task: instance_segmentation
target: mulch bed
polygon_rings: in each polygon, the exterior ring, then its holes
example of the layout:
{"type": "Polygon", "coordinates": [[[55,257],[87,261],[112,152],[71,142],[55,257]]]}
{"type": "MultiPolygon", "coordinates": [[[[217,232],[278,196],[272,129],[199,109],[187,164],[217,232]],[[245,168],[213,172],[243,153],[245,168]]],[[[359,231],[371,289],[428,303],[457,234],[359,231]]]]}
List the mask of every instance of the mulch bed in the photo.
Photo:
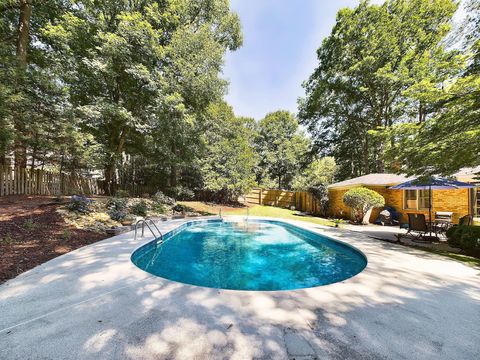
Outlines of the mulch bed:
{"type": "Polygon", "coordinates": [[[0,283],[15,277],[19,274],[51,259],[81,247],[98,241],[107,238],[107,234],[77,229],[67,224],[55,210],[63,204],[53,197],[39,196],[7,196],[0,198],[0,283]]]}

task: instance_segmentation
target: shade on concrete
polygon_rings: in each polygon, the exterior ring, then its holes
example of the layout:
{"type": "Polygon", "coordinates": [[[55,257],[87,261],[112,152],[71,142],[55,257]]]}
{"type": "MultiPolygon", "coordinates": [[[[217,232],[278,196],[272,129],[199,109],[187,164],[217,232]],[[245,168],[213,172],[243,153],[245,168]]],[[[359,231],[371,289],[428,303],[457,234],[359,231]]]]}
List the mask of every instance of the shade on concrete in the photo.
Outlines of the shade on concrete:
{"type": "MultiPolygon", "coordinates": [[[[77,250],[52,260],[0,286],[0,359],[254,359],[476,359],[480,350],[480,270],[433,254],[374,240],[362,234],[295,221],[287,221],[350,243],[365,253],[368,259],[367,268],[357,276],[336,284],[296,291],[262,292],[228,291],[185,285],[153,276],[135,267],[130,261],[132,251],[147,240],[134,242],[130,232],[77,250]]],[[[162,231],[178,226],[182,220],[162,224],[162,231]]]]}

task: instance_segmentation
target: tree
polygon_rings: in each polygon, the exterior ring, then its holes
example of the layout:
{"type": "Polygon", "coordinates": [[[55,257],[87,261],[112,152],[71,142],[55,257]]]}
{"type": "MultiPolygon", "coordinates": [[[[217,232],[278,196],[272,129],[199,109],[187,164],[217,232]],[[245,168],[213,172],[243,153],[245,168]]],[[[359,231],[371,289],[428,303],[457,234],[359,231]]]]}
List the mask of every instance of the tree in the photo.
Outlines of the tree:
{"type": "Polygon", "coordinates": [[[263,177],[268,177],[277,182],[278,188],[289,188],[293,178],[306,161],[306,155],[310,144],[304,134],[299,131],[299,126],[297,121],[293,115],[287,111],[277,111],[269,114],[258,123],[258,136],[256,140],[256,147],[260,157],[258,179],[261,183],[263,177]]]}
{"type": "Polygon", "coordinates": [[[463,37],[463,44],[466,55],[456,68],[458,73],[445,72],[451,76],[442,82],[438,81],[432,83],[427,87],[418,86],[415,95],[419,98],[425,99],[425,103],[436,104],[436,110],[431,117],[423,121],[414,123],[400,124],[381,133],[382,136],[394,139],[386,154],[391,161],[398,164],[397,171],[413,175],[430,175],[434,174],[451,175],[463,167],[474,167],[480,165],[480,69],[479,65],[480,35],[480,6],[478,2],[471,1],[466,4],[469,10],[465,24],[461,26],[463,37]]]}
{"type": "Polygon", "coordinates": [[[397,123],[412,120],[412,110],[415,109],[415,117],[422,121],[435,109],[431,104],[425,104],[420,96],[412,96],[414,87],[423,81],[430,87],[436,85],[458,69],[457,52],[445,50],[441,42],[450,29],[449,23],[458,5],[452,0],[435,0],[431,1],[415,0],[390,0],[381,5],[372,5],[367,1],[363,1],[354,9],[342,9],[337,15],[337,20],[330,36],[325,39],[317,52],[319,65],[304,85],[307,97],[301,101],[299,115],[302,123],[311,132],[316,148],[321,155],[333,155],[340,165],[338,177],[343,178],[374,172],[382,172],[389,169],[390,164],[385,162],[384,155],[385,146],[394,139],[374,137],[369,130],[388,128],[397,123]],[[449,71],[437,71],[438,66],[449,71]],[[426,80],[425,74],[432,74],[426,80]],[[405,93],[410,89],[410,94],[405,93]]]}
{"type": "Polygon", "coordinates": [[[206,145],[206,151],[200,162],[201,173],[203,181],[203,188],[213,193],[216,201],[227,202],[236,201],[239,196],[248,193],[255,184],[255,168],[257,161],[257,157],[253,149],[251,142],[253,132],[250,125],[251,120],[247,118],[236,118],[231,107],[222,102],[222,103],[212,105],[209,109],[209,114],[214,118],[212,122],[218,125],[212,128],[207,134],[206,145]]]}
{"type": "Polygon", "coordinates": [[[371,209],[378,207],[383,207],[385,203],[385,199],[378,193],[372,190],[365,188],[361,187],[351,189],[346,192],[343,197],[343,202],[348,206],[352,208],[354,217],[356,223],[368,223],[368,217],[371,209]]]}
{"type": "Polygon", "coordinates": [[[90,133],[102,147],[106,192],[112,193],[123,154],[131,148],[137,149],[142,146],[132,142],[145,136],[161,134],[157,141],[165,142],[172,160],[170,164],[171,186],[175,186],[178,160],[186,143],[185,135],[189,139],[198,116],[213,101],[219,100],[224,93],[226,82],[219,77],[225,51],[235,49],[241,44],[238,17],[229,11],[228,0],[217,0],[187,1],[183,0],[139,2],[110,0],[101,2],[83,1],[55,22],[45,28],[45,33],[50,40],[49,44],[63,65],[63,81],[71,86],[70,99],[82,124],[83,131],[90,133]]]}
{"type": "MultiPolygon", "coordinates": [[[[39,133],[52,133],[48,130],[66,120],[62,115],[62,108],[64,97],[61,86],[56,80],[55,68],[50,65],[49,51],[45,44],[42,29],[47,23],[64,12],[71,2],[60,0],[47,0],[36,2],[24,0],[5,0],[0,6],[0,74],[1,91],[0,100],[0,163],[6,164],[8,156],[13,149],[15,165],[25,167],[29,158],[32,163],[36,163],[36,148],[39,144],[39,133]]],[[[41,140],[50,150],[57,142],[50,139],[41,140]]]]}
{"type": "Polygon", "coordinates": [[[325,157],[320,159],[316,159],[310,163],[307,167],[294,177],[292,185],[293,189],[301,191],[307,191],[308,189],[316,187],[322,184],[324,185],[328,185],[332,184],[337,170],[337,166],[333,157],[325,157]]]}
{"type": "Polygon", "coordinates": [[[307,191],[311,193],[320,205],[321,214],[326,215],[328,208],[328,187],[333,181],[337,170],[337,166],[333,157],[325,157],[320,159],[316,159],[310,163],[307,167],[294,177],[292,185],[293,189],[300,191],[307,191]]]}

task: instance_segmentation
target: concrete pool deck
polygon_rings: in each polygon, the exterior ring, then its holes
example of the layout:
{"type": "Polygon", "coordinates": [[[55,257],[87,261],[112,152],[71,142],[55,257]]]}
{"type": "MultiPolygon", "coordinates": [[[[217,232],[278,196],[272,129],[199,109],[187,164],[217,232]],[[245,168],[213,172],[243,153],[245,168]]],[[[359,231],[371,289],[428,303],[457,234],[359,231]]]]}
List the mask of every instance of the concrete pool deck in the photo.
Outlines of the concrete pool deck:
{"type": "MultiPolygon", "coordinates": [[[[123,234],[79,249],[54,259],[0,285],[0,359],[251,359],[477,359],[480,352],[480,270],[437,255],[372,239],[363,234],[297,221],[281,220],[346,242],[360,249],[368,258],[367,268],[355,277],[339,283],[313,288],[293,291],[259,292],[222,290],[191,286],[156,277],[137,268],[130,260],[131,253],[149,238],[133,241],[133,233],[123,234]]],[[[164,232],[192,219],[159,223],[164,232]]]]}

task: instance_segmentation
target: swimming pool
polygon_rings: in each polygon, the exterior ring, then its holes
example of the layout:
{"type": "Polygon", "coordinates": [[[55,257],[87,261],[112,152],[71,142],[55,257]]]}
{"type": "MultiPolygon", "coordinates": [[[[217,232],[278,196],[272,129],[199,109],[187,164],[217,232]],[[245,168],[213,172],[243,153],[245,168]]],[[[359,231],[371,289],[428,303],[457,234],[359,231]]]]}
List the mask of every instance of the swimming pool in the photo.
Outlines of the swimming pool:
{"type": "Polygon", "coordinates": [[[334,283],[350,278],[363,270],[367,263],[365,256],[358,250],[346,244],[281,221],[261,220],[235,221],[223,220],[205,220],[186,223],[165,235],[162,242],[158,240],[150,242],[136,250],[131,257],[132,262],[141,269],[157,276],[188,284],[214,288],[242,290],[288,290],[312,287],[334,283]]]}

